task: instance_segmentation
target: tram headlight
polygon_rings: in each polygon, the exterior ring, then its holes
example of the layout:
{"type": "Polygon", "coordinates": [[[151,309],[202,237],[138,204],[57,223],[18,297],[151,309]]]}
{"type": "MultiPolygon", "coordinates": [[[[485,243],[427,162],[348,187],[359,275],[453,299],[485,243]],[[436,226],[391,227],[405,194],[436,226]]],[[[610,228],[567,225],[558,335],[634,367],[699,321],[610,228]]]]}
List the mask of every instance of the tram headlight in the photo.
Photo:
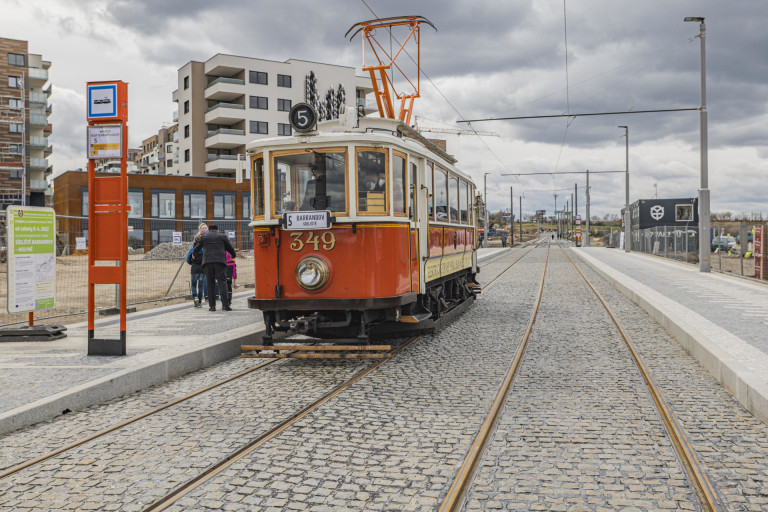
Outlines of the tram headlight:
{"type": "Polygon", "coordinates": [[[330,272],[327,264],[320,258],[314,256],[310,256],[301,260],[296,267],[296,280],[300,286],[308,290],[316,290],[324,286],[328,281],[330,276],[330,272]]]}

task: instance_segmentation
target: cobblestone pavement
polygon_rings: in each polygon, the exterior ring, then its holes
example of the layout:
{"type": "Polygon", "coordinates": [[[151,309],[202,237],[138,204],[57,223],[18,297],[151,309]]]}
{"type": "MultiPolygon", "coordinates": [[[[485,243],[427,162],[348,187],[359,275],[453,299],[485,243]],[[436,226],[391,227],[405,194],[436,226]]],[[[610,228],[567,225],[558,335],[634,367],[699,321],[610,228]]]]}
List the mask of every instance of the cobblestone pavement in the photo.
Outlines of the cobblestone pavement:
{"type": "MultiPolygon", "coordinates": [[[[538,288],[544,258],[528,256],[500,278],[499,285],[486,290],[466,314],[437,335],[424,338],[277,437],[180,500],[168,510],[298,510],[319,511],[368,510],[435,510],[462,461],[524,331],[538,288]]],[[[508,265],[522,254],[512,250],[505,258],[508,265]]],[[[490,268],[480,273],[486,281],[495,273],[490,268]]],[[[505,267],[504,261],[496,261],[497,269],[505,267]]],[[[542,257],[545,249],[536,249],[542,257]]]]}
{"type": "Polygon", "coordinates": [[[612,287],[589,266],[574,258],[588,278],[609,303],[613,311],[645,360],[691,438],[692,442],[729,511],[768,511],[768,427],[743,408],[707,371],[641,309],[612,287]]]}
{"type": "MultiPolygon", "coordinates": [[[[307,403],[312,401],[368,364],[364,362],[328,362],[292,360],[278,362],[244,378],[146,419],[0,481],[0,510],[62,510],[66,509],[137,510],[253,438],[307,403]]],[[[0,469],[5,469],[45,453],[258,364],[253,360],[235,359],[132,395],[14,432],[0,438],[0,469]]],[[[519,257],[520,253],[511,252],[503,258],[507,263],[497,260],[486,268],[484,275],[488,279],[519,257]]]]}
{"type": "Polygon", "coordinates": [[[553,245],[541,307],[524,359],[494,434],[467,497],[465,510],[615,510],[625,508],[632,510],[693,510],[694,498],[639,373],[608,315],[560,249],[553,245]]]}

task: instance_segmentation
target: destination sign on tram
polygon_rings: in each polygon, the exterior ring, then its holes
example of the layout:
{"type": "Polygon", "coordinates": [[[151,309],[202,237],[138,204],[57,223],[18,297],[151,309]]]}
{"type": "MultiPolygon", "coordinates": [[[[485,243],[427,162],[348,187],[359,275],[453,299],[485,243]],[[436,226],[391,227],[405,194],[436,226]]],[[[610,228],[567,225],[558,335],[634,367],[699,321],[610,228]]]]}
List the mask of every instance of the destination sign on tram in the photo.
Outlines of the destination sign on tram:
{"type": "Polygon", "coordinates": [[[285,230],[303,230],[326,229],[331,228],[331,216],[330,211],[313,211],[291,212],[285,212],[283,216],[285,230]]]}

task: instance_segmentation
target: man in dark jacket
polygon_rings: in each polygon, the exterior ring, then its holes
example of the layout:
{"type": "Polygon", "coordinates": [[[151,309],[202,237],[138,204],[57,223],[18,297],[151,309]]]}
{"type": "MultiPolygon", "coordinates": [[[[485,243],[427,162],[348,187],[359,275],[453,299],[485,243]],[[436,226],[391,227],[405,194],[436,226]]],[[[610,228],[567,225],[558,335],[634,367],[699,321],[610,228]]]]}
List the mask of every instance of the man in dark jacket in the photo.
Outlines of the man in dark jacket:
{"type": "Polygon", "coordinates": [[[207,292],[210,311],[216,311],[215,287],[218,282],[222,305],[222,310],[231,312],[231,302],[226,281],[226,251],[234,258],[236,254],[235,249],[224,234],[219,233],[217,225],[208,225],[209,232],[201,237],[193,251],[194,258],[202,251],[202,263],[207,279],[207,292]]]}

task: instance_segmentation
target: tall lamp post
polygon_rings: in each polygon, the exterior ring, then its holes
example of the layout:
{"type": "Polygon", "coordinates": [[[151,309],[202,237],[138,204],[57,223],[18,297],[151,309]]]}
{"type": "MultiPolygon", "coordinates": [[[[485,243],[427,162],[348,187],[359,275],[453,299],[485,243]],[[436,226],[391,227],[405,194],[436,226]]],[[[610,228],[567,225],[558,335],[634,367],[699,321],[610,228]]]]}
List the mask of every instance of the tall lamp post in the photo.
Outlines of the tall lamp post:
{"type": "Polygon", "coordinates": [[[491,172],[485,172],[484,175],[484,228],[483,247],[487,249],[488,233],[488,219],[489,219],[488,215],[487,192],[487,176],[491,172]]]}
{"type": "Polygon", "coordinates": [[[710,272],[710,191],[708,187],[708,139],[706,93],[706,60],[705,41],[706,29],[703,17],[685,17],[684,22],[700,22],[700,33],[696,36],[700,38],[701,76],[700,136],[700,177],[699,202],[699,261],[700,272],[710,272]]]}
{"type": "Polygon", "coordinates": [[[628,155],[628,126],[617,126],[620,128],[624,128],[626,141],[625,148],[625,212],[624,216],[625,230],[625,241],[624,239],[625,252],[629,253],[631,245],[631,225],[630,227],[631,219],[631,215],[629,207],[629,178],[628,155]]]}

